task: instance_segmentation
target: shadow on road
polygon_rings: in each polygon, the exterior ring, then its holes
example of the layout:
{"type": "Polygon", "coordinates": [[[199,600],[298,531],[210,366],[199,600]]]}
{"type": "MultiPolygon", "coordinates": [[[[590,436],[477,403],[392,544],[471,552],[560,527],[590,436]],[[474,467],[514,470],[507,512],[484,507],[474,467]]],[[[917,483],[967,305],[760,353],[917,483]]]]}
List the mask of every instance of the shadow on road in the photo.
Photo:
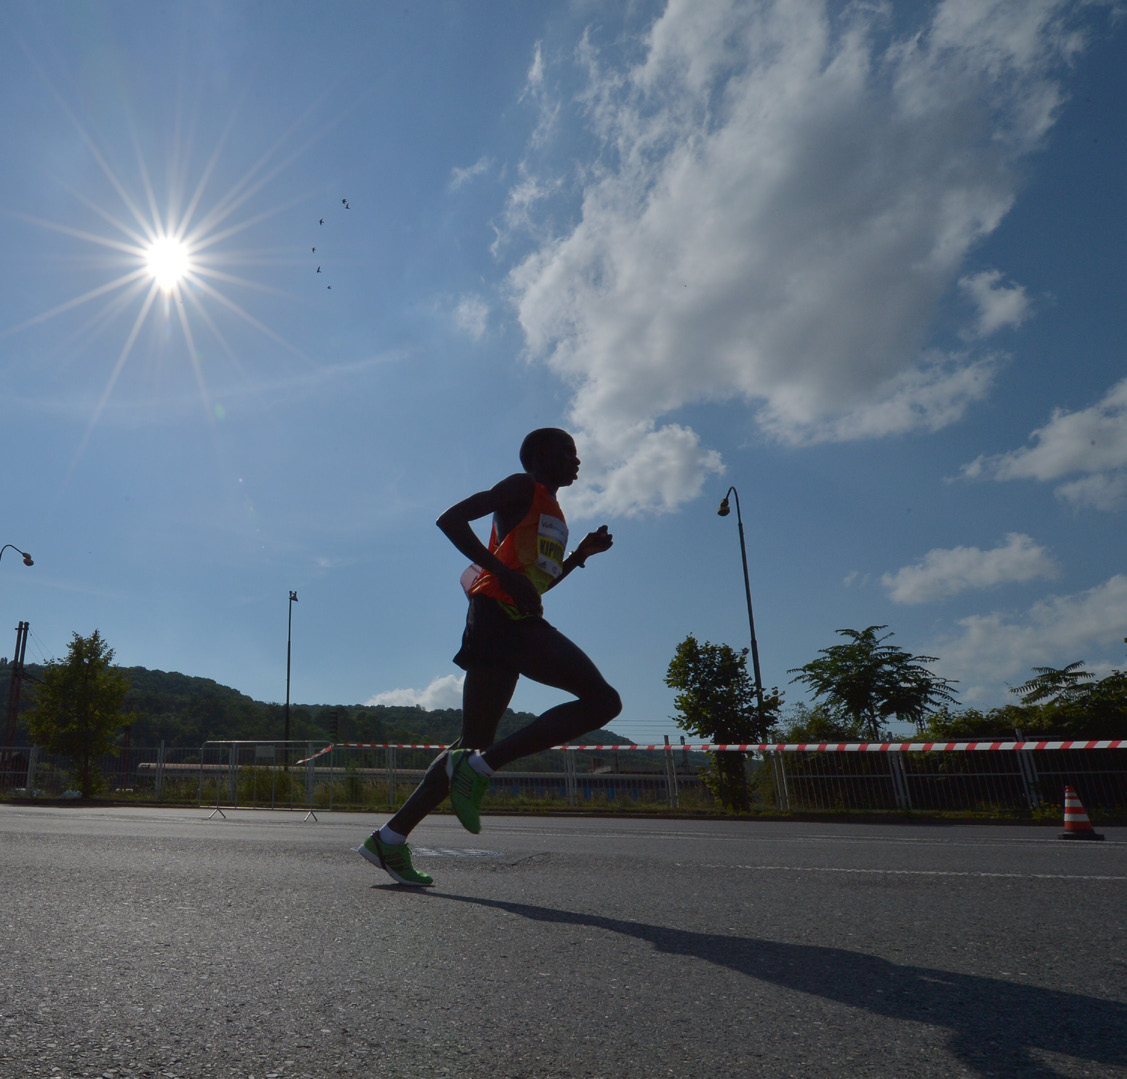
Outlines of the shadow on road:
{"type": "Polygon", "coordinates": [[[1019,1074],[1030,1079],[1059,1079],[1060,1073],[1030,1054],[1031,1048],[1111,1066],[1127,1066],[1127,1004],[988,977],[899,964],[871,955],[835,948],[666,928],[637,922],[529,904],[442,893],[429,893],[431,898],[492,907],[533,920],[599,929],[644,941],[663,952],[700,959],[779,986],[815,995],[889,1018],[945,1027],[952,1033],[950,1049],[963,1064],[983,1075],[1019,1074]]]}

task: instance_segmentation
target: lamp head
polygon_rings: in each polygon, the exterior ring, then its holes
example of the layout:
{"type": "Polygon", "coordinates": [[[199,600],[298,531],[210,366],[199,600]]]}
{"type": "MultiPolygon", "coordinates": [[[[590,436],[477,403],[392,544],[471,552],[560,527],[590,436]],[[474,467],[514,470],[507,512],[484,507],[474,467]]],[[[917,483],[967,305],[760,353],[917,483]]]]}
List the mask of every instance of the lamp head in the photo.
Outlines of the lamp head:
{"type": "Polygon", "coordinates": [[[724,517],[730,515],[730,510],[728,498],[725,496],[721,502],[717,512],[719,516],[724,517]]]}
{"type": "Polygon", "coordinates": [[[21,552],[23,555],[23,561],[25,565],[30,566],[34,565],[33,559],[31,558],[30,554],[25,552],[21,552]]]}

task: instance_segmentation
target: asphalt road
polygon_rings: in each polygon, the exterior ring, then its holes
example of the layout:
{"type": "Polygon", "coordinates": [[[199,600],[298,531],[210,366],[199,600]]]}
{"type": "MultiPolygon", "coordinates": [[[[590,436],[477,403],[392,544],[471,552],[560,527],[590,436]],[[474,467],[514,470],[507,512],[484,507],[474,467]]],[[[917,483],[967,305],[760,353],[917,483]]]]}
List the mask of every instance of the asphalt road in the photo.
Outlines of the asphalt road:
{"type": "Polygon", "coordinates": [[[416,864],[437,877],[433,890],[400,889],[352,851],[376,822],[360,815],[235,811],[208,820],[208,810],[97,809],[0,806],[0,1079],[199,1079],[318,1079],[322,1077],[488,1077],[492,1079],[656,1079],[660,1077],[796,1077],[1127,1076],[1127,829],[1106,829],[1102,844],[1058,840],[1058,829],[998,826],[921,826],[492,817],[475,838],[446,815],[428,819],[415,834],[416,864]]]}

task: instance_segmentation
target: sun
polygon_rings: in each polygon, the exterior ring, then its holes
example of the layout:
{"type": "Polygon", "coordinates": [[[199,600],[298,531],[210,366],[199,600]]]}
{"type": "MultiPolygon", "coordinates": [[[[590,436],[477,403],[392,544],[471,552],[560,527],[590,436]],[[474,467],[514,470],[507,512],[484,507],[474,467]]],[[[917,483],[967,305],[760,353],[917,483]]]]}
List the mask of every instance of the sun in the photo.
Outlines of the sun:
{"type": "MultiPolygon", "coordinates": [[[[90,305],[88,317],[76,333],[81,338],[125,323],[124,337],[111,363],[70,468],[75,469],[124,372],[139,351],[144,327],[151,322],[159,348],[145,350],[145,363],[160,364],[174,356],[188,361],[206,415],[214,422],[211,381],[224,354],[235,371],[244,373],[239,350],[227,333],[240,322],[308,365],[312,362],[303,350],[257,317],[235,297],[246,289],[289,298],[286,291],[259,279],[258,268],[278,262],[275,251],[233,246],[236,236],[257,235],[265,222],[288,211],[292,204],[268,198],[270,182],[307,147],[288,152],[288,143],[300,130],[294,125],[222,189],[210,191],[231,129],[224,131],[206,163],[200,169],[190,163],[189,145],[175,144],[169,154],[163,197],[140,146],[136,146],[136,176],[121,172],[56,91],[55,96],[121,202],[99,202],[80,189],[64,188],[86,211],[106,224],[92,228],[28,216],[31,223],[104,249],[104,257],[93,262],[106,278],[11,327],[0,326],[0,339],[29,330],[90,305]],[[254,273],[239,272],[240,266],[253,268],[254,273]],[[205,337],[213,347],[200,348],[205,337]]],[[[300,120],[312,122],[313,108],[300,120]]]]}
{"type": "Polygon", "coordinates": [[[157,287],[166,294],[174,292],[191,272],[192,267],[189,247],[184,241],[172,236],[165,235],[156,237],[146,249],[144,255],[146,267],[157,287]]]}

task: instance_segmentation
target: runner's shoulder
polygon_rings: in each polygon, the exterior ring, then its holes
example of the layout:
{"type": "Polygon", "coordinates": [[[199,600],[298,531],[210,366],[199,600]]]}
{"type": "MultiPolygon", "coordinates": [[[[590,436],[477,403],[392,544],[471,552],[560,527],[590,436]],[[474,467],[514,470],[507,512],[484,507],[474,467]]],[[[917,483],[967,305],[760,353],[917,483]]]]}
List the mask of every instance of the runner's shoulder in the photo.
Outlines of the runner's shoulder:
{"type": "Polygon", "coordinates": [[[494,513],[499,535],[505,535],[521,521],[529,511],[533,503],[535,492],[535,480],[527,471],[508,476],[491,489],[494,513]]]}
{"type": "Polygon", "coordinates": [[[500,481],[491,489],[491,493],[496,497],[498,508],[503,508],[510,511],[517,510],[524,512],[531,506],[534,495],[536,482],[532,475],[526,472],[519,472],[511,475],[500,481]]]}

